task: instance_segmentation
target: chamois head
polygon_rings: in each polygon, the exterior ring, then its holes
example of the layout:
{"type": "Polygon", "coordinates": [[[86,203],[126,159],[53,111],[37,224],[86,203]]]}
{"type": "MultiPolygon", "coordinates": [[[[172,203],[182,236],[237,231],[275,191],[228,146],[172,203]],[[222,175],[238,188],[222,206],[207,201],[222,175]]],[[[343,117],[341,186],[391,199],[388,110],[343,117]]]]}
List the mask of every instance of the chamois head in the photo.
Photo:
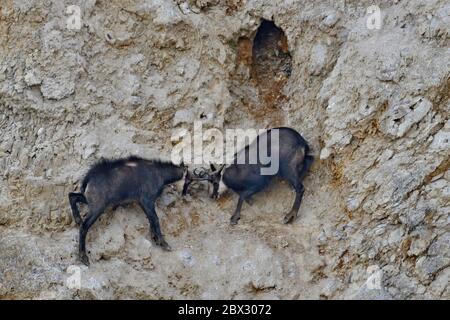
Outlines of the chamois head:
{"type": "Polygon", "coordinates": [[[210,171],[204,168],[195,168],[192,172],[188,170],[186,173],[185,178],[182,194],[184,197],[187,193],[187,191],[190,184],[196,181],[207,181],[213,184],[213,190],[210,198],[217,198],[221,179],[222,171],[224,164],[217,171],[215,166],[211,164],[211,170],[210,171]]]}
{"type": "Polygon", "coordinates": [[[199,181],[208,180],[209,176],[205,169],[203,168],[195,168],[192,172],[188,169],[185,175],[184,183],[182,191],[182,196],[186,196],[188,188],[192,182],[197,181],[199,181]]]}
{"type": "Polygon", "coordinates": [[[223,170],[225,166],[226,165],[221,165],[221,166],[217,168],[212,164],[210,164],[210,167],[211,171],[208,175],[208,181],[212,183],[213,187],[211,195],[211,198],[216,199],[218,198],[219,194],[219,189],[222,178],[223,170]]]}

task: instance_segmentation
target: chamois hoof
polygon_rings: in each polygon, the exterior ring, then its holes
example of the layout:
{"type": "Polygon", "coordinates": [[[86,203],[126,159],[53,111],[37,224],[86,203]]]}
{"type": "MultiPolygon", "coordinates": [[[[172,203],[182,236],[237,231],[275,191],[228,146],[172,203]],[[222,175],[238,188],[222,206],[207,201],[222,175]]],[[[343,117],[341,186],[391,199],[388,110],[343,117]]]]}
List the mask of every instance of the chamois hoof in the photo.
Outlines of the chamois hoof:
{"type": "Polygon", "coordinates": [[[235,219],[231,218],[230,221],[230,225],[233,226],[238,224],[239,218],[235,219]]]}
{"type": "Polygon", "coordinates": [[[172,248],[171,247],[167,242],[163,241],[164,242],[160,244],[160,246],[164,251],[168,251],[168,252],[172,251],[172,248]]]}
{"type": "Polygon", "coordinates": [[[248,205],[253,206],[254,202],[253,199],[249,198],[245,199],[245,201],[246,201],[248,205]]]}
{"type": "Polygon", "coordinates": [[[164,251],[172,251],[172,249],[170,245],[163,239],[155,239],[155,241],[156,245],[160,246],[164,251]]]}
{"type": "Polygon", "coordinates": [[[80,260],[84,265],[89,266],[90,264],[88,256],[85,254],[81,254],[79,258],[80,258],[80,260]]]}
{"type": "Polygon", "coordinates": [[[295,217],[294,215],[290,214],[289,214],[285,216],[283,220],[283,224],[289,224],[293,222],[295,217]]]}

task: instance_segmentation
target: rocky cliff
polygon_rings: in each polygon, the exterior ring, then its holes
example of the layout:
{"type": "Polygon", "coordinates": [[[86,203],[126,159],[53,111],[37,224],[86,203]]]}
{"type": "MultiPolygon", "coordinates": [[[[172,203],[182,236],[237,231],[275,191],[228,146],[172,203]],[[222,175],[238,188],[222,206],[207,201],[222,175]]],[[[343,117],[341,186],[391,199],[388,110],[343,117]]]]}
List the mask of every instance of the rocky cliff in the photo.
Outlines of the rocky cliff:
{"type": "Polygon", "coordinates": [[[86,0],[0,0],[0,299],[177,298],[287,298],[363,299],[450,298],[450,4],[444,0],[353,1],[235,0],[86,0]],[[107,211],[88,234],[91,267],[82,266],[77,259],[78,230],[71,216],[66,193],[78,189],[83,175],[95,159],[136,154],[146,157],[171,157],[173,131],[182,127],[192,131],[194,121],[202,121],[204,128],[265,128],[284,125],[297,129],[309,142],[317,159],[305,181],[305,192],[298,219],[291,225],[282,225],[282,218],[292,205],[294,193],[285,182],[277,182],[244,207],[239,225],[232,227],[227,223],[238,199],[229,193],[216,202],[207,197],[206,184],[193,187],[188,197],[182,199],[176,187],[167,188],[156,206],[166,238],[174,250],[165,253],[151,243],[147,218],[136,205],[107,211]]]}

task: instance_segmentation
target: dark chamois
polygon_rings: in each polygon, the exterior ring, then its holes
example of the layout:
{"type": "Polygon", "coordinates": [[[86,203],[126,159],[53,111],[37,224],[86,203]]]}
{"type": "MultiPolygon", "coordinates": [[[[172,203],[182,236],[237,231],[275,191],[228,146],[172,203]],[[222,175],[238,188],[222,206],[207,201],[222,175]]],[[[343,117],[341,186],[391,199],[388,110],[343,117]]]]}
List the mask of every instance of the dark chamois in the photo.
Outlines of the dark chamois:
{"type": "Polygon", "coordinates": [[[188,169],[183,165],[178,166],[171,163],[158,160],[149,160],[133,156],[124,159],[110,160],[104,159],[92,166],[82,181],[81,193],[69,193],[69,200],[75,222],[80,225],[79,244],[79,257],[84,264],[89,265],[89,260],[86,252],[85,241],[88,230],[108,206],[116,207],[131,202],[137,202],[145,213],[150,223],[150,229],[154,242],[166,250],[172,250],[161,233],[159,220],[155,210],[155,201],[161,194],[164,186],[182,179],[188,169]],[[83,221],[78,210],[77,203],[88,203],[89,213],[83,221]]]}
{"type": "MultiPolygon", "coordinates": [[[[284,218],[284,223],[289,223],[293,221],[297,215],[301,202],[304,191],[303,180],[314,159],[312,155],[309,155],[309,146],[303,137],[293,129],[285,127],[281,127],[268,130],[257,137],[252,143],[248,145],[234,156],[233,164],[227,166],[223,165],[217,170],[211,163],[211,172],[197,177],[197,180],[201,179],[208,180],[213,186],[212,197],[217,198],[219,194],[219,188],[225,187],[233,190],[239,195],[239,199],[235,212],[231,218],[230,223],[234,226],[240,218],[241,208],[244,200],[250,202],[251,196],[263,190],[275,176],[288,181],[295,190],[296,195],[292,209],[284,218]],[[268,153],[272,159],[277,154],[270,154],[271,145],[272,130],[278,129],[278,147],[274,147],[274,152],[278,153],[279,165],[278,170],[273,174],[265,175],[261,173],[261,168],[271,166],[262,162],[258,152],[261,147],[261,141],[266,142],[268,153]],[[256,164],[249,163],[249,154],[256,151],[258,155],[256,164]],[[244,155],[247,162],[243,163],[237,160],[244,155]]],[[[184,191],[184,195],[189,185],[193,180],[193,174],[187,174],[185,178],[184,191]]]]}

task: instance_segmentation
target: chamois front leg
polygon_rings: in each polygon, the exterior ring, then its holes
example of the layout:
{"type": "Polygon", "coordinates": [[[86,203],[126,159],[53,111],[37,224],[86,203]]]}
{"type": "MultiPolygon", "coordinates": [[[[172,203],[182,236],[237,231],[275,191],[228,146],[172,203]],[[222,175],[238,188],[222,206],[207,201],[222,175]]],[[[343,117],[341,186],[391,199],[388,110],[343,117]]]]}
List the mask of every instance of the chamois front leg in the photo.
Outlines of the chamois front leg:
{"type": "Polygon", "coordinates": [[[246,198],[245,197],[245,201],[248,205],[252,206],[254,203],[254,201],[252,197],[250,196],[246,198]]]}
{"type": "Polygon", "coordinates": [[[171,251],[172,250],[168,243],[165,240],[161,232],[159,221],[158,217],[155,210],[154,201],[146,197],[139,202],[146,215],[149,221],[150,225],[150,229],[152,237],[155,242],[155,244],[159,246],[163,249],[167,251],[171,251]]]}
{"type": "Polygon", "coordinates": [[[245,198],[243,196],[239,196],[239,198],[237,206],[234,214],[233,215],[230,220],[230,224],[232,225],[236,225],[237,224],[239,219],[240,219],[240,214],[243,202],[245,198]]]}

